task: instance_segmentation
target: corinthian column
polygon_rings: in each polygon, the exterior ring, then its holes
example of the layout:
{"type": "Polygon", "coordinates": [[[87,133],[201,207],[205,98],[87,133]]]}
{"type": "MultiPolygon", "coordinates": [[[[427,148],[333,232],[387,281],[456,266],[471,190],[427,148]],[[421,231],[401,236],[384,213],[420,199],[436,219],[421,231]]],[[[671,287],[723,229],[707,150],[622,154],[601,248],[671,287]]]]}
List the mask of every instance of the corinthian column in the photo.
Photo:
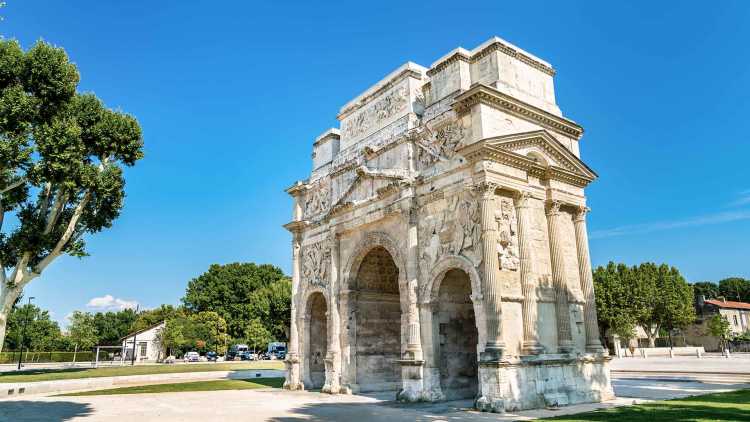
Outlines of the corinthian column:
{"type": "Polygon", "coordinates": [[[293,254],[292,271],[292,291],[289,345],[287,356],[285,360],[286,372],[286,378],[283,387],[290,390],[296,390],[304,388],[300,380],[299,339],[298,337],[296,300],[300,282],[300,263],[301,233],[298,231],[294,231],[292,249],[293,254]]]}
{"type": "Polygon", "coordinates": [[[562,222],[563,214],[560,210],[561,203],[553,200],[547,210],[550,248],[551,252],[552,274],[553,282],[556,294],[556,301],[555,305],[558,337],[558,349],[560,353],[570,353],[573,349],[573,345],[570,326],[570,311],[568,301],[568,288],[566,278],[562,237],[562,222]]]}
{"type": "Polygon", "coordinates": [[[325,384],[322,390],[323,392],[335,394],[339,393],[341,389],[340,380],[341,367],[340,352],[340,322],[339,299],[338,295],[339,291],[339,248],[340,238],[332,232],[330,244],[331,264],[329,279],[329,295],[330,299],[329,310],[328,340],[327,351],[325,359],[326,371],[326,375],[325,384]]]}
{"type": "Polygon", "coordinates": [[[483,259],[482,266],[483,271],[482,284],[485,307],[487,330],[487,337],[485,349],[481,361],[495,361],[501,359],[505,347],[502,334],[502,316],[501,287],[497,277],[499,263],[497,253],[497,225],[495,219],[495,195],[496,185],[489,183],[484,183],[478,186],[481,197],[481,224],[483,259]]]}
{"type": "Polygon", "coordinates": [[[529,215],[531,195],[527,192],[523,192],[518,195],[516,203],[516,210],[518,225],[519,253],[520,260],[519,268],[523,298],[522,307],[523,329],[523,341],[522,348],[524,353],[534,355],[541,353],[543,349],[538,340],[538,332],[536,327],[537,319],[537,304],[535,287],[532,278],[531,246],[530,242],[531,236],[529,231],[531,227],[529,220],[529,215]]]}
{"type": "Polygon", "coordinates": [[[409,313],[408,314],[408,329],[406,353],[405,359],[418,360],[422,360],[423,356],[420,331],[420,322],[417,298],[419,265],[418,260],[418,240],[417,209],[411,208],[409,215],[409,223],[407,237],[407,269],[409,313]]]}
{"type": "Polygon", "coordinates": [[[601,353],[603,350],[600,340],[592,272],[588,243],[586,220],[586,215],[589,209],[585,207],[579,207],[575,215],[574,220],[577,249],[577,254],[580,278],[585,302],[584,307],[584,320],[586,332],[586,351],[593,353],[601,353]]]}

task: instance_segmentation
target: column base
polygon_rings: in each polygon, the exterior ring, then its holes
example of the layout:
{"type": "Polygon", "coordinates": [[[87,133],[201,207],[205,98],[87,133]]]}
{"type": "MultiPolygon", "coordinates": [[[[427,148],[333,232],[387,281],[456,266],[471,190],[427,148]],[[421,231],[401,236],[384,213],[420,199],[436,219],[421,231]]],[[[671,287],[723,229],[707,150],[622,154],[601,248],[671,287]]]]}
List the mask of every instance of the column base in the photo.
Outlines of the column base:
{"type": "Polygon", "coordinates": [[[586,347],[586,351],[587,353],[596,354],[601,354],[604,352],[604,348],[601,344],[601,343],[597,341],[596,343],[587,344],[586,347]]]}
{"type": "Polygon", "coordinates": [[[283,389],[295,391],[300,390],[305,390],[304,385],[300,379],[300,366],[299,368],[300,361],[297,355],[290,353],[284,361],[286,369],[286,373],[285,380],[283,385],[283,389]]]}
{"type": "Polygon", "coordinates": [[[398,361],[402,369],[402,389],[397,393],[396,400],[402,402],[415,402],[430,401],[429,396],[426,392],[424,386],[423,368],[424,364],[424,360],[403,359],[398,361]]]}
{"type": "Polygon", "coordinates": [[[575,350],[575,346],[573,342],[570,340],[561,340],[558,345],[558,349],[559,353],[565,354],[573,352],[575,350]]]}
{"type": "Polygon", "coordinates": [[[339,372],[336,365],[337,353],[329,350],[324,360],[325,368],[325,379],[324,384],[321,390],[323,393],[332,394],[340,394],[342,389],[341,387],[339,377],[339,372]]]}
{"type": "Polygon", "coordinates": [[[543,346],[536,341],[524,341],[522,346],[522,350],[524,354],[529,355],[538,355],[544,353],[545,349],[543,346]]]}
{"type": "Polygon", "coordinates": [[[500,413],[505,413],[505,401],[502,389],[503,383],[503,376],[504,370],[500,368],[500,360],[492,361],[486,359],[495,355],[496,351],[489,355],[484,352],[479,364],[479,378],[481,395],[475,401],[474,405],[476,409],[483,412],[500,413]]]}

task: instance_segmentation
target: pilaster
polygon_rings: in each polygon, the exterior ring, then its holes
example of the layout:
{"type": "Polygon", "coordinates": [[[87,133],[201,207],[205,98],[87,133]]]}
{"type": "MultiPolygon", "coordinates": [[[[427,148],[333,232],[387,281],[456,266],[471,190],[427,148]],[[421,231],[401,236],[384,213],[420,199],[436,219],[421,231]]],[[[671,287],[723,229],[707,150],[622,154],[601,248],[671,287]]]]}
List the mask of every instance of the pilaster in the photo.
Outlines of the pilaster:
{"type": "Polygon", "coordinates": [[[480,194],[482,246],[483,253],[482,270],[482,287],[485,306],[487,329],[487,337],[485,349],[480,358],[481,361],[499,361],[502,357],[505,348],[502,331],[502,316],[501,287],[497,277],[499,266],[497,254],[497,229],[495,219],[495,193],[497,185],[490,183],[482,183],[476,187],[480,194]]]}
{"type": "Polygon", "coordinates": [[[286,367],[286,374],[283,388],[291,390],[302,390],[304,387],[301,381],[299,347],[299,337],[297,324],[298,312],[296,305],[300,282],[300,266],[301,232],[297,230],[293,232],[293,237],[292,250],[293,254],[292,265],[292,293],[291,308],[290,333],[288,353],[284,362],[286,367]]]}
{"type": "Polygon", "coordinates": [[[329,315],[327,352],[325,357],[326,377],[322,391],[326,393],[336,394],[341,391],[341,385],[340,381],[341,369],[340,327],[341,325],[338,295],[339,285],[339,272],[340,240],[336,234],[332,232],[330,243],[331,262],[329,289],[329,315]]]}
{"type": "Polygon", "coordinates": [[[543,348],[539,342],[537,324],[537,303],[535,287],[532,277],[531,239],[531,235],[530,231],[531,227],[529,218],[531,194],[527,192],[522,192],[517,196],[516,207],[518,226],[519,250],[519,268],[523,300],[522,304],[523,336],[522,350],[524,354],[536,355],[542,352],[543,348]]]}

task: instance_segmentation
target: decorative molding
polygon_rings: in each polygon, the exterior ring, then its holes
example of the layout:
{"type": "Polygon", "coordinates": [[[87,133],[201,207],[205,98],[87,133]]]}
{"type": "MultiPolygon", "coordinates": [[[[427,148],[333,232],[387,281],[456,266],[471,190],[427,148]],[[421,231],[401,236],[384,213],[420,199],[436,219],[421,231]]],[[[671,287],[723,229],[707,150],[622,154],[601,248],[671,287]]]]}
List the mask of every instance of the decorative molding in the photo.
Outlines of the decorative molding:
{"type": "Polygon", "coordinates": [[[473,105],[484,104],[538,124],[575,139],[580,139],[583,133],[583,128],[571,120],[560,117],[501,92],[485,84],[477,83],[465,92],[457,96],[453,106],[456,113],[461,114],[470,109],[473,105]]]}
{"type": "Polygon", "coordinates": [[[329,281],[329,275],[331,263],[331,249],[330,241],[328,238],[302,247],[302,281],[310,286],[315,286],[323,288],[327,288],[329,281]]]}
{"type": "Polygon", "coordinates": [[[551,76],[554,76],[556,72],[552,67],[545,63],[543,63],[527,54],[497,40],[477,53],[471,56],[472,63],[477,62],[487,55],[495,51],[499,51],[511,57],[516,58],[526,64],[551,76]]]}
{"type": "Polygon", "coordinates": [[[359,111],[358,114],[349,116],[342,122],[342,137],[351,140],[365,134],[373,128],[378,126],[382,122],[387,120],[399,113],[407,109],[409,102],[409,97],[408,86],[397,86],[386,95],[359,111]]]}

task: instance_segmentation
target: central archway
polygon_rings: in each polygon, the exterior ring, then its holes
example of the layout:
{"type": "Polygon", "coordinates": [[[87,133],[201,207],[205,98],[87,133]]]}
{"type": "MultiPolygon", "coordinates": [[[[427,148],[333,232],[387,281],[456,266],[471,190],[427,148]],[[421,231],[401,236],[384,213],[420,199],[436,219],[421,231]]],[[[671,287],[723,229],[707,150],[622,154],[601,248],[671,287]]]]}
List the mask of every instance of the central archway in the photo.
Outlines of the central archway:
{"type": "Polygon", "coordinates": [[[356,379],[360,392],[398,390],[401,386],[401,370],[398,361],[401,355],[401,308],[399,292],[399,269],[391,254],[382,246],[375,246],[365,254],[357,270],[354,287],[357,293],[355,335],[356,365],[356,379]]]}

